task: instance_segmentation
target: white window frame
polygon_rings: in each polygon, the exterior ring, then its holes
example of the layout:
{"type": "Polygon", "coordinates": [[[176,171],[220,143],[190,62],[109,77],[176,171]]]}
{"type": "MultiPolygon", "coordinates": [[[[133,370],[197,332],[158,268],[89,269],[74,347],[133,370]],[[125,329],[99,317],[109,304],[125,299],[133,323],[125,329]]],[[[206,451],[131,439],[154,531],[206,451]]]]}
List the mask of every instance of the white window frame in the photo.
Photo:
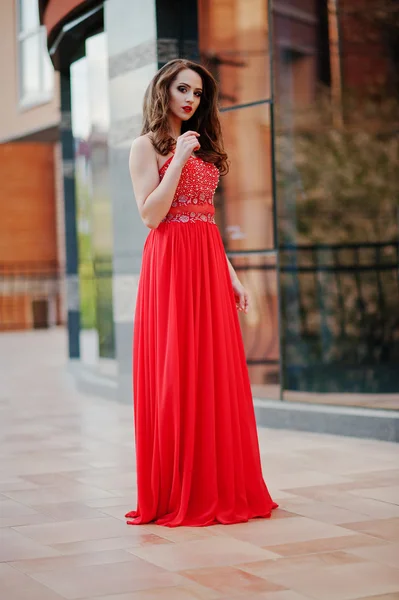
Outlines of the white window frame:
{"type": "Polygon", "coordinates": [[[21,19],[21,0],[16,0],[16,12],[17,54],[19,109],[26,110],[33,107],[50,102],[53,98],[54,94],[54,77],[51,91],[45,91],[44,86],[45,58],[45,54],[47,46],[47,32],[45,26],[39,24],[24,31],[21,30],[22,17],[21,19]],[[39,48],[44,50],[40,52],[39,61],[39,72],[40,84],[38,93],[34,95],[24,93],[23,88],[23,75],[22,42],[31,37],[39,37],[39,48]]]}

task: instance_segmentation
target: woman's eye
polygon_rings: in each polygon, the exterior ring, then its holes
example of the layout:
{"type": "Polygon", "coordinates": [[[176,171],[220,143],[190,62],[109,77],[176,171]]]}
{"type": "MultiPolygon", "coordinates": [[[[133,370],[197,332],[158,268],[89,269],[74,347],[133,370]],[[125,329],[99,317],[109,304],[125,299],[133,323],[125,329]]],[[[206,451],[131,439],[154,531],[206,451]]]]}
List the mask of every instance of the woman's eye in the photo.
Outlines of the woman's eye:
{"type": "Polygon", "coordinates": [[[196,94],[195,95],[199,97],[203,96],[202,95],[202,93],[200,92],[196,92],[196,94]]]}
{"type": "Polygon", "coordinates": [[[186,88],[182,87],[179,87],[178,90],[183,93],[185,93],[187,91],[186,88]]]}

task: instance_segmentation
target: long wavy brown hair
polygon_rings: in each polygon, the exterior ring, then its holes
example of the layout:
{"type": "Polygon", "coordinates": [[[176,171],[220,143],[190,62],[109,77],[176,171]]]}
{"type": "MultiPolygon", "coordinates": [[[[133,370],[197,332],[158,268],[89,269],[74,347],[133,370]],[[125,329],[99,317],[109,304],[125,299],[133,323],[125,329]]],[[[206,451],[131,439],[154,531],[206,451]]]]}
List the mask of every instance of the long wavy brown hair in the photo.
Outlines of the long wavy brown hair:
{"type": "Polygon", "coordinates": [[[196,111],[190,119],[182,123],[182,133],[188,130],[197,131],[200,135],[199,139],[201,147],[196,155],[205,161],[214,164],[224,176],[228,171],[228,158],[224,149],[218,109],[218,88],[215,80],[209,71],[201,65],[185,59],[174,59],[163,66],[156,74],[150,83],[144,96],[143,113],[143,124],[141,135],[149,134],[153,145],[156,151],[164,157],[174,149],[176,142],[170,134],[168,121],[169,91],[170,86],[180,71],[184,69],[192,69],[202,78],[203,90],[200,102],[196,111]]]}

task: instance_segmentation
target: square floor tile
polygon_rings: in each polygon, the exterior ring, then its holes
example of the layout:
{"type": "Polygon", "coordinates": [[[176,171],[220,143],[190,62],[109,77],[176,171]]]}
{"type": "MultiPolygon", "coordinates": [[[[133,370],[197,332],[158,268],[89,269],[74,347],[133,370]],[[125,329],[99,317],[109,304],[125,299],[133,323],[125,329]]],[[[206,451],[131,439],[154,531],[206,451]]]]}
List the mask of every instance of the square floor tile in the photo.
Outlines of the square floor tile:
{"type": "Polygon", "coordinates": [[[7,529],[5,528],[0,531],[0,562],[9,562],[19,560],[55,556],[60,553],[48,546],[47,546],[22,535],[13,529],[7,529]]]}
{"type": "Polygon", "coordinates": [[[316,521],[338,525],[348,523],[359,521],[364,521],[364,514],[352,511],[332,505],[327,502],[317,502],[313,501],[305,504],[292,504],[290,510],[300,516],[306,517],[316,521]]]}
{"type": "Polygon", "coordinates": [[[397,580],[399,548],[399,445],[380,441],[285,430],[258,429],[260,451],[266,483],[280,507],[270,520],[259,519],[237,525],[202,528],[170,528],[153,525],[126,526],[124,513],[136,507],[137,497],[132,405],[113,402],[78,391],[65,375],[65,328],[0,335],[1,373],[0,405],[2,429],[2,459],[0,467],[0,600],[235,600],[399,600],[397,580]]]}
{"type": "Polygon", "coordinates": [[[3,563],[0,566],[0,591],[2,600],[64,600],[61,596],[17,570],[3,563]]]}
{"type": "Polygon", "coordinates": [[[260,546],[272,548],[275,545],[280,545],[289,542],[297,542],[317,539],[351,535],[350,531],[335,525],[327,523],[323,523],[306,517],[294,517],[289,519],[275,520],[261,520],[229,526],[229,536],[247,542],[260,546]]]}
{"type": "Polygon", "coordinates": [[[211,537],[211,538],[188,542],[177,543],[165,546],[129,549],[133,554],[171,571],[179,571],[204,567],[235,565],[256,560],[265,560],[276,557],[276,555],[246,542],[224,537],[211,537]]]}
{"type": "Polygon", "coordinates": [[[136,557],[132,557],[136,560],[120,563],[96,565],[56,570],[32,574],[33,578],[67,599],[72,600],[88,597],[131,592],[144,589],[169,586],[176,586],[187,581],[175,573],[167,572],[160,568],[136,557]]]}
{"type": "Polygon", "coordinates": [[[58,521],[76,520],[83,519],[100,518],[104,517],[104,513],[98,509],[86,506],[84,503],[74,502],[61,502],[59,503],[50,503],[38,505],[33,505],[33,508],[40,513],[50,516],[58,521]]]}
{"type": "Polygon", "coordinates": [[[98,598],[84,599],[85,600],[220,600],[227,600],[223,595],[222,599],[220,594],[212,590],[191,582],[186,583],[188,584],[183,584],[178,587],[162,587],[123,594],[102,596],[98,598]]]}
{"type": "Polygon", "coordinates": [[[201,569],[180,571],[180,574],[204,586],[215,590],[226,596],[241,596],[246,597],[251,594],[269,591],[277,591],[285,588],[285,587],[266,580],[248,572],[232,567],[213,567],[211,568],[201,569]]]}
{"type": "Polygon", "coordinates": [[[357,564],[349,564],[316,569],[312,568],[291,573],[269,574],[268,578],[272,581],[283,584],[288,588],[318,600],[354,600],[366,595],[389,593],[399,593],[399,570],[387,566],[370,563],[361,563],[357,564]]]}
{"type": "MultiPolygon", "coordinates": [[[[378,500],[396,505],[399,505],[399,484],[394,486],[382,486],[370,488],[362,489],[357,489],[353,491],[353,494],[365,498],[373,499],[378,500]]],[[[399,462],[399,455],[398,460],[399,462]]]]}
{"type": "Polygon", "coordinates": [[[398,600],[399,598],[399,593],[395,592],[393,593],[383,594],[379,594],[371,596],[363,597],[356,600],[398,600]]]}
{"type": "Polygon", "coordinates": [[[16,517],[30,515],[36,515],[37,511],[30,507],[10,499],[6,500],[0,500],[0,518],[16,517]]]}
{"type": "Polygon", "coordinates": [[[399,543],[393,543],[382,546],[367,547],[352,549],[348,550],[348,553],[354,556],[362,558],[366,560],[384,564],[399,569],[399,543]]]}
{"type": "Polygon", "coordinates": [[[98,551],[89,553],[70,555],[59,556],[26,560],[11,562],[10,565],[22,572],[28,574],[65,569],[84,566],[93,565],[109,564],[121,562],[128,562],[134,559],[134,555],[124,550],[120,549],[118,550],[98,551]]]}
{"type": "Polygon", "coordinates": [[[124,522],[105,515],[101,518],[84,519],[65,521],[53,523],[45,525],[17,527],[16,531],[40,543],[51,545],[53,544],[83,541],[116,537],[140,535],[139,528],[130,527],[124,522]]]}
{"type": "Polygon", "coordinates": [[[345,527],[354,531],[361,532],[384,540],[395,541],[399,541],[399,518],[373,520],[351,523],[345,523],[345,527]]]}
{"type": "Polygon", "coordinates": [[[358,535],[310,540],[303,542],[297,542],[271,546],[265,548],[281,556],[291,556],[322,552],[329,552],[338,550],[368,546],[378,546],[387,545],[384,540],[370,536],[358,534],[358,535]]]}
{"type": "Polygon", "coordinates": [[[310,554],[288,557],[272,560],[256,562],[240,565],[239,568],[244,571],[255,575],[261,577],[267,578],[270,573],[290,573],[299,570],[301,571],[305,569],[312,568],[316,569],[322,567],[360,563],[365,562],[365,559],[350,553],[342,551],[334,552],[323,552],[319,554],[310,554]]]}
{"type": "Polygon", "coordinates": [[[50,504],[57,503],[80,501],[84,501],[85,499],[107,497],[111,497],[112,494],[104,490],[71,482],[68,486],[61,487],[51,486],[45,486],[34,490],[12,491],[5,492],[5,495],[18,502],[32,506],[48,503],[50,504]]]}
{"type": "Polygon", "coordinates": [[[115,537],[67,543],[54,544],[50,546],[59,553],[63,555],[77,554],[122,549],[145,546],[163,545],[170,544],[168,540],[158,537],[153,534],[142,533],[138,532],[136,535],[132,536],[115,537]]]}

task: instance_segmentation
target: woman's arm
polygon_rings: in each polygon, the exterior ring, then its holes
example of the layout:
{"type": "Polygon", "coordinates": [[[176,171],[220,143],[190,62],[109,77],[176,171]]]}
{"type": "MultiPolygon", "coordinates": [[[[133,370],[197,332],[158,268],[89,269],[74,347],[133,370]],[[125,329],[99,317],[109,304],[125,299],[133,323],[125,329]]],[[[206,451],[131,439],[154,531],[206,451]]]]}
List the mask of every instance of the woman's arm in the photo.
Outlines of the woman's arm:
{"type": "Polygon", "coordinates": [[[226,258],[230,275],[232,285],[235,296],[236,303],[237,309],[246,313],[247,313],[249,308],[249,294],[241,283],[231,263],[226,254],[226,258]]]}
{"type": "Polygon", "coordinates": [[[194,150],[199,150],[198,133],[193,131],[187,131],[178,138],[174,155],[161,182],[159,178],[159,171],[156,152],[148,136],[142,136],[133,141],[129,161],[129,167],[136,199],[141,218],[147,227],[155,229],[166,215],[170,207],[177,188],[183,167],[194,150]]]}
{"type": "Polygon", "coordinates": [[[180,177],[182,169],[184,165],[172,160],[161,182],[159,179],[159,171],[156,153],[148,136],[142,136],[134,140],[132,144],[129,161],[129,168],[134,192],[140,215],[145,225],[151,229],[155,229],[166,215],[172,202],[180,177]]]}
{"type": "Polygon", "coordinates": [[[238,277],[230,261],[226,254],[226,258],[230,275],[232,283],[233,283],[236,281],[238,281],[238,277]]]}

